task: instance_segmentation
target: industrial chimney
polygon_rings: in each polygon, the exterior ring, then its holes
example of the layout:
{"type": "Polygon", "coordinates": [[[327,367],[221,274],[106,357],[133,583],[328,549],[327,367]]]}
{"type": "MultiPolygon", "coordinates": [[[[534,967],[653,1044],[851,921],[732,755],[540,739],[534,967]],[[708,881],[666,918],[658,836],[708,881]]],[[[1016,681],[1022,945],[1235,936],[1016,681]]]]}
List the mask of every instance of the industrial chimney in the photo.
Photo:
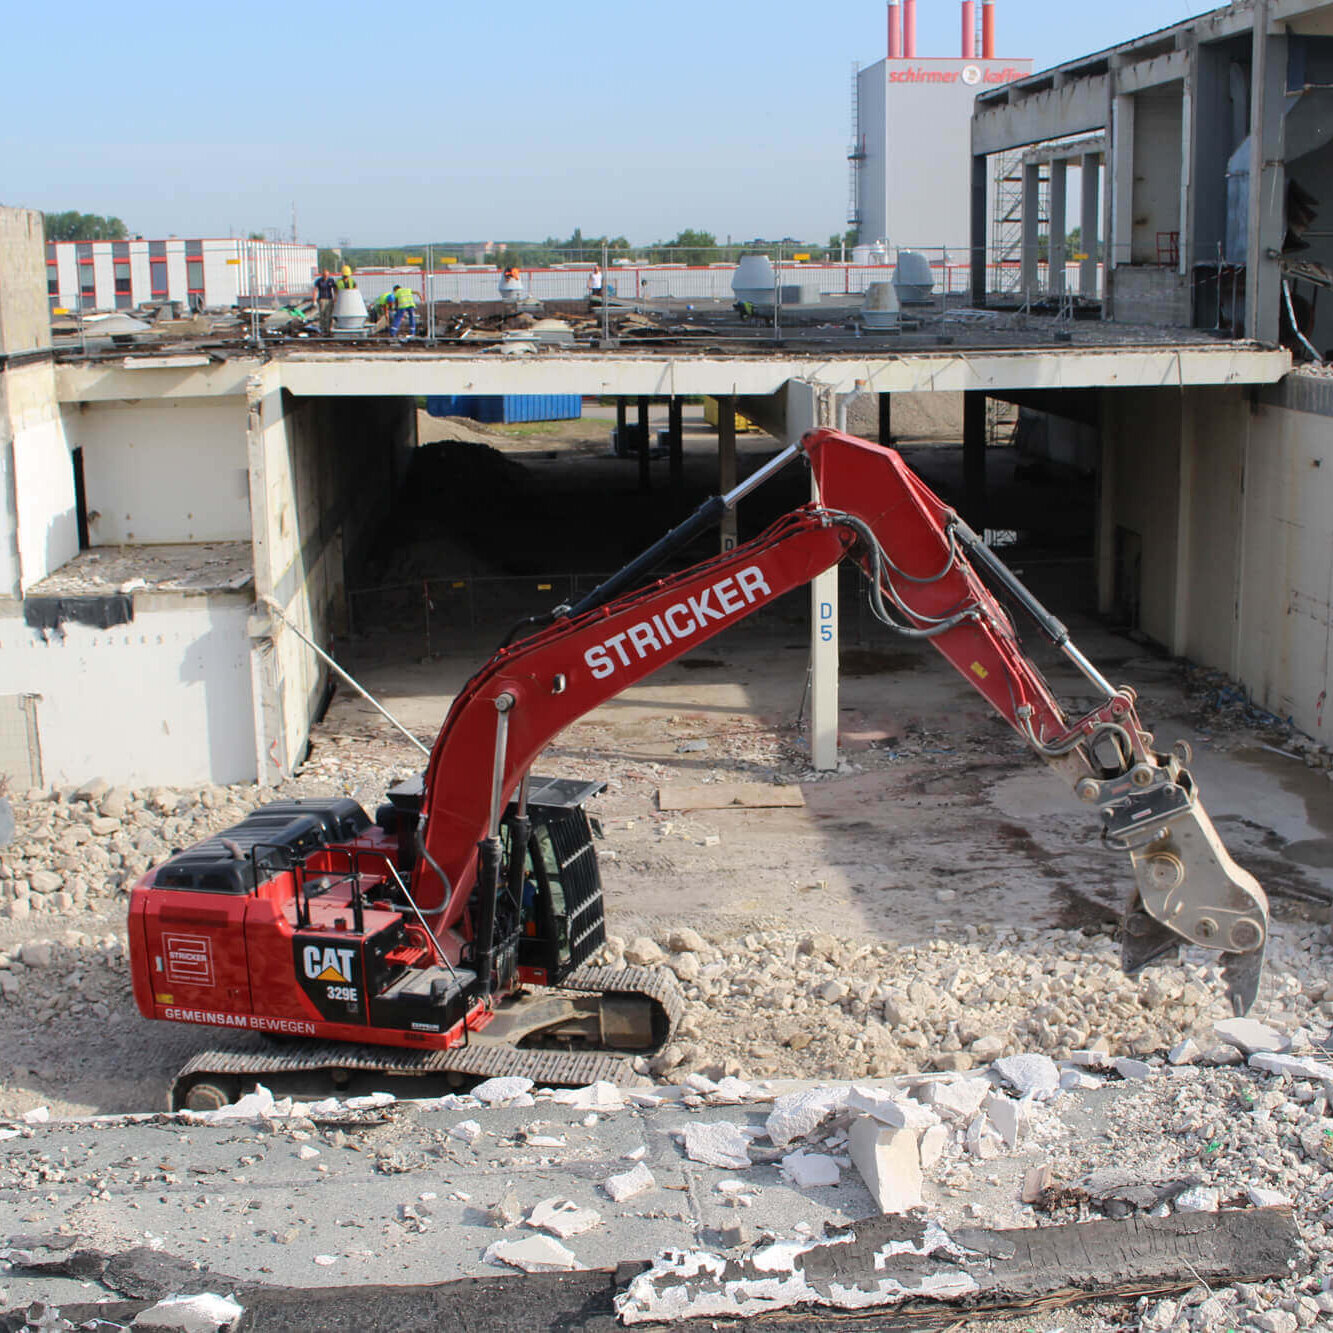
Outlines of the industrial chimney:
{"type": "Polygon", "coordinates": [[[963,58],[969,60],[975,59],[977,54],[976,43],[976,0],[962,0],[962,12],[961,16],[962,28],[962,48],[961,53],[963,58]]]}
{"type": "Polygon", "coordinates": [[[888,59],[901,59],[903,52],[901,10],[899,0],[889,0],[887,8],[888,14],[888,59]]]}
{"type": "Polygon", "coordinates": [[[910,59],[915,59],[917,54],[916,43],[916,0],[903,0],[902,9],[903,33],[903,57],[910,59]]]}
{"type": "Polygon", "coordinates": [[[989,60],[995,58],[995,0],[982,0],[982,58],[989,60]]]}

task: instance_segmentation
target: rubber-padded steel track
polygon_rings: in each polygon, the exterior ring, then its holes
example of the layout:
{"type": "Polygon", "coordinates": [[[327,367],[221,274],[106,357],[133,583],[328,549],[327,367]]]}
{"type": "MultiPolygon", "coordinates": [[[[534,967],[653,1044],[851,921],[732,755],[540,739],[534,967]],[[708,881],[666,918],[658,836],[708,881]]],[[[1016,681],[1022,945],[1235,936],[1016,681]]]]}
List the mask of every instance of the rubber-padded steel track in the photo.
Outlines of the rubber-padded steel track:
{"type": "MultiPolygon", "coordinates": [[[[171,1086],[171,1107],[179,1110],[191,1085],[212,1079],[272,1079],[320,1071],[382,1074],[396,1078],[454,1074],[473,1079],[507,1076],[527,1076],[539,1087],[581,1087],[601,1080],[622,1086],[647,1086],[650,1081],[633,1070],[634,1053],[524,1049],[486,1041],[484,1034],[455,1049],[423,1051],[332,1042],[289,1042],[275,1048],[206,1050],[195,1055],[178,1073],[171,1086]]],[[[672,974],[644,968],[585,968],[571,974],[560,990],[610,994],[637,994],[649,999],[661,1013],[661,1023],[653,1023],[667,1041],[683,1013],[684,998],[672,974]]]]}

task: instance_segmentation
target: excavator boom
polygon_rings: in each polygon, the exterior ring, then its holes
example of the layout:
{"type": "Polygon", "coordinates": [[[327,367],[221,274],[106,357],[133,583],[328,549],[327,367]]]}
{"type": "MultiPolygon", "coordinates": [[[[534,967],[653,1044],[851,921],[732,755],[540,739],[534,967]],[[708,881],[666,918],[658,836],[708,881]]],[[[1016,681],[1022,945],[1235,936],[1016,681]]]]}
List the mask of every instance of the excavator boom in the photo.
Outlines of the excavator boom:
{"type": "Polygon", "coordinates": [[[624,591],[756,484],[705,504],[697,515],[574,607],[559,608],[544,627],[497,653],[460,691],[436,740],[427,769],[413,897],[438,935],[467,928],[469,901],[496,892],[499,818],[539,754],[561,729],[681,655],[850,556],[862,567],[876,615],[899,634],[928,639],[1034,750],[1068,779],[1081,800],[1098,807],[1108,844],[1129,854],[1136,882],[1126,913],[1123,962],[1133,972],[1184,942],[1223,952],[1232,1005],[1248,1010],[1257,989],[1267,931],[1267,901],[1255,878],[1232,862],[1203,809],[1183,753],[1159,754],[1137,716],[1133,691],[1111,686],[1074,646],[1067,631],[893,450],[823,428],[812,432],[763,470],[764,478],[799,454],[812,465],[821,499],[784,516],[757,538],[713,560],[629,592],[624,591]],[[1084,676],[1098,701],[1086,714],[1070,719],[1022,648],[1010,616],[980,575],[983,569],[1018,602],[1084,676]]]}

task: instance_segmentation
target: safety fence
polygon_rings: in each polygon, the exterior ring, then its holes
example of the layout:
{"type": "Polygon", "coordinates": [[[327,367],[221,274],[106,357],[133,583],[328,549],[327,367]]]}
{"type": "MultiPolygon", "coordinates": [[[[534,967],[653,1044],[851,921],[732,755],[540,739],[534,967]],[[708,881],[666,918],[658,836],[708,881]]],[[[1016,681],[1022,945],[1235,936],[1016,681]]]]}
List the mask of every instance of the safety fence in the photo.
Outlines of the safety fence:
{"type": "MultiPolygon", "coordinates": [[[[735,264],[681,265],[627,265],[610,268],[603,277],[605,293],[620,301],[732,301],[735,264]]],[[[481,302],[499,300],[501,272],[495,268],[433,271],[409,268],[398,270],[359,270],[356,280],[367,302],[399,285],[411,289],[420,299],[441,302],[481,302]]],[[[800,288],[799,303],[816,303],[824,298],[861,297],[873,283],[893,282],[896,264],[795,263],[774,261],[777,286],[785,289],[783,301],[791,304],[792,288],[800,288]]],[[[524,297],[542,301],[578,301],[590,298],[592,265],[523,269],[518,272],[524,297]]],[[[925,252],[933,280],[932,297],[969,298],[972,272],[965,255],[957,259],[948,251],[925,252]]],[[[1075,296],[1096,298],[1102,285],[1100,265],[1092,289],[1084,292],[1082,266],[1073,262],[1066,266],[1064,293],[1075,296]]],[[[1019,287],[1012,272],[1018,265],[991,265],[988,269],[988,290],[1012,293],[1019,287]]],[[[1040,264],[1033,299],[1050,293],[1052,276],[1047,264],[1040,264]]]]}

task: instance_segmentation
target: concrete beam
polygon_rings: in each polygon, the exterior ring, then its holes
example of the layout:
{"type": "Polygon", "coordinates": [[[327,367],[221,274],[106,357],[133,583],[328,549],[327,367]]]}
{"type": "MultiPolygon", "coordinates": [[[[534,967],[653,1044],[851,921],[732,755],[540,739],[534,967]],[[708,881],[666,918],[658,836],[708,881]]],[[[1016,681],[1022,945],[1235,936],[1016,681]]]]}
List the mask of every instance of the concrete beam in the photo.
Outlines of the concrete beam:
{"type": "Polygon", "coordinates": [[[1179,50],[1172,53],[1139,62],[1123,64],[1117,68],[1117,90],[1122,93],[1134,93],[1183,79],[1189,74],[1191,67],[1190,52],[1179,50]]]}
{"type": "Polygon", "coordinates": [[[1080,297],[1089,298],[1096,296],[1098,264],[1097,251],[1100,240],[1100,180],[1101,158],[1098,154],[1087,154],[1082,160],[1081,183],[1081,250],[1088,257],[1080,262],[1080,297]]]}
{"type": "MultiPolygon", "coordinates": [[[[718,397],[718,494],[725,495],[737,486],[736,427],[736,399],[734,395],[726,395],[718,397]]],[[[730,508],[723,517],[720,526],[721,550],[724,554],[736,547],[738,539],[738,522],[735,508],[730,508]]]]}
{"type": "Polygon", "coordinates": [[[1274,345],[1279,338],[1282,271],[1278,259],[1284,238],[1286,186],[1284,156],[1284,132],[1288,38],[1264,35],[1263,16],[1269,15],[1271,0],[1256,0],[1256,26],[1252,52],[1251,137],[1245,332],[1249,338],[1274,345]]]}
{"type": "MultiPolygon", "coordinates": [[[[269,363],[281,388],[298,396],[367,397],[468,393],[537,394],[577,392],[617,397],[657,392],[651,384],[669,382],[671,394],[776,394],[798,379],[840,394],[851,393],[862,380],[869,391],[883,393],[1046,388],[1190,386],[1276,383],[1292,369],[1287,351],[1236,344],[1174,344],[1164,339],[1159,345],[1072,347],[1004,351],[935,349],[874,357],[795,355],[767,358],[685,356],[659,359],[556,355],[522,359],[437,356],[340,356],[269,363]]],[[[57,391],[63,404],[196,395],[170,376],[68,364],[57,371],[57,391]]],[[[229,390],[235,372],[221,383],[229,390]]],[[[240,379],[239,394],[244,398],[245,378],[240,379]]]]}
{"type": "Polygon", "coordinates": [[[1038,295],[1040,207],[1040,165],[1033,163],[1024,165],[1022,171],[1021,220],[1021,249],[1020,294],[1028,302],[1038,295]]]}
{"type": "Polygon", "coordinates": [[[1066,81],[1062,86],[1027,96],[1021,96],[1021,85],[1014,85],[1012,101],[1002,106],[978,105],[972,125],[972,151],[974,155],[1001,152],[1072,135],[1102,130],[1106,125],[1107,75],[1099,75],[1066,81]]]}
{"type": "Polygon", "coordinates": [[[121,401],[138,398],[246,397],[248,381],[266,364],[258,357],[242,356],[202,366],[192,365],[133,366],[134,357],[113,361],[58,364],[55,372],[57,394],[61,402],[121,401]]]}

